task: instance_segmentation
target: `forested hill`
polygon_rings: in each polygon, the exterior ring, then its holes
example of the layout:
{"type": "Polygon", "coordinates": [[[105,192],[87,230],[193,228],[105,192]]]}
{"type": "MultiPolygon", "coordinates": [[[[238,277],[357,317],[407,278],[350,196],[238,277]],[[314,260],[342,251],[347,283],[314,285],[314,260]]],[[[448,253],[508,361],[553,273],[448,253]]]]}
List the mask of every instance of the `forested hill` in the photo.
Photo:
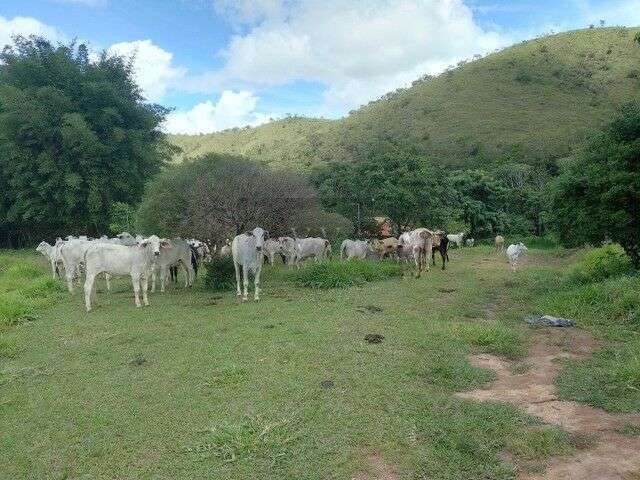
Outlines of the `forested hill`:
{"type": "Polygon", "coordinates": [[[358,160],[377,148],[408,149],[440,164],[463,166],[480,166],[489,159],[501,156],[517,157],[520,162],[533,162],[540,158],[568,156],[573,148],[609,120],[618,105],[640,97],[640,45],[633,40],[639,29],[617,28],[597,28],[564,33],[521,43],[485,57],[463,64],[436,77],[417,80],[411,88],[398,90],[353,112],[344,119],[332,121],[315,119],[291,118],[273,122],[256,128],[234,129],[215,134],[192,136],[172,136],[172,141],[184,150],[179,159],[193,157],[209,152],[233,152],[273,164],[305,169],[314,164],[334,160],[358,160]]]}

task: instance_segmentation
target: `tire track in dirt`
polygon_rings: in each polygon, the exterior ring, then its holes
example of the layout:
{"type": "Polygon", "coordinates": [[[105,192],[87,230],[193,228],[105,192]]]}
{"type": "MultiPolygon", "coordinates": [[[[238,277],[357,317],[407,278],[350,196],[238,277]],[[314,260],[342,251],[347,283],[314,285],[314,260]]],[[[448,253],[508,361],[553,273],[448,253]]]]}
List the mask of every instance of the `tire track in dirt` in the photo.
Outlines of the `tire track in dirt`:
{"type": "Polygon", "coordinates": [[[547,471],[541,474],[519,473],[517,479],[522,480],[629,480],[640,478],[640,438],[628,437],[615,432],[627,424],[640,425],[640,414],[615,415],[577,402],[560,400],[557,396],[554,381],[562,367],[560,360],[570,358],[585,358],[592,353],[595,343],[591,335],[579,329],[546,329],[535,334],[525,362],[531,367],[524,373],[513,373],[513,363],[489,354],[471,355],[468,360],[475,366],[492,370],[498,377],[488,388],[456,393],[457,397],[480,401],[498,401],[512,404],[548,424],[558,426],[570,433],[593,437],[593,445],[571,456],[551,458],[547,471]]]}

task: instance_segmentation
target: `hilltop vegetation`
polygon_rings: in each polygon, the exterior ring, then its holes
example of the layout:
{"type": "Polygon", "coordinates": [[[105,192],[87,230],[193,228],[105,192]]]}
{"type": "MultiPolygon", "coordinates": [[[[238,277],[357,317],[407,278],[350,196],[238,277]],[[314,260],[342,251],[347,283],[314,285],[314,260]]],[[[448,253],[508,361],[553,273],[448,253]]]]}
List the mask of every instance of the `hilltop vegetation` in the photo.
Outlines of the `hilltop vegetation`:
{"type": "Polygon", "coordinates": [[[544,159],[566,157],[594,131],[601,129],[619,106],[637,97],[640,92],[640,47],[633,39],[639,30],[626,28],[601,28],[569,32],[525,42],[450,70],[437,77],[420,79],[410,88],[392,92],[343,118],[335,121],[294,117],[277,121],[255,128],[234,129],[215,134],[191,136],[172,136],[171,141],[183,149],[180,160],[211,152],[240,154],[278,166],[303,169],[337,160],[362,160],[373,150],[412,151],[437,164],[459,167],[477,167],[501,158],[532,164],[544,159]]]}

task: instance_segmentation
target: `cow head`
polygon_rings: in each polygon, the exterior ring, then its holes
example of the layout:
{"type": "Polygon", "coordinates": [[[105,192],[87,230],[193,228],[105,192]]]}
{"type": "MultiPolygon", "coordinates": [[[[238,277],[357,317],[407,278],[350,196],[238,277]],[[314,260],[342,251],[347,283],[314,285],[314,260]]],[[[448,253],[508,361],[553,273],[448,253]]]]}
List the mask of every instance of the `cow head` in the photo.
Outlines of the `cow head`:
{"type": "Polygon", "coordinates": [[[256,245],[256,249],[258,252],[262,251],[264,244],[265,241],[268,237],[268,232],[259,227],[257,227],[253,229],[253,231],[249,234],[252,235],[255,239],[256,245]]]}
{"type": "Polygon", "coordinates": [[[139,248],[148,249],[155,256],[159,256],[162,249],[167,248],[172,244],[166,239],[160,239],[157,235],[153,235],[139,242],[139,248]]]}

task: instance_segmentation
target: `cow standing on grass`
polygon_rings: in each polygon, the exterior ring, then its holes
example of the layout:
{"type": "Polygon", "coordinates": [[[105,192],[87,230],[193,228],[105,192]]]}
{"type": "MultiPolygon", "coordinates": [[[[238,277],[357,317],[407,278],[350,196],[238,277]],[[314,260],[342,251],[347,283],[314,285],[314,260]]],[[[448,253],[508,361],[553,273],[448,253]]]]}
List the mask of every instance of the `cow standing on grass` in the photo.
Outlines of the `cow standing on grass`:
{"type": "Polygon", "coordinates": [[[461,232],[457,234],[449,234],[448,233],[447,238],[450,242],[455,244],[458,248],[462,248],[464,243],[464,236],[465,236],[464,232],[461,232]]]}
{"type": "Polygon", "coordinates": [[[374,252],[372,247],[370,243],[366,241],[360,240],[353,240],[347,239],[342,242],[341,246],[340,255],[341,259],[350,259],[354,258],[365,259],[369,257],[373,256],[374,252]]]}
{"type": "Polygon", "coordinates": [[[296,256],[296,242],[294,238],[287,236],[282,237],[278,237],[278,241],[280,245],[280,254],[282,258],[284,264],[291,266],[294,264],[296,256]]]}
{"type": "Polygon", "coordinates": [[[61,278],[60,268],[63,264],[62,259],[60,255],[60,248],[64,242],[59,238],[53,246],[44,241],[41,242],[35,250],[40,253],[48,259],[50,263],[52,270],[52,279],[61,278]]]}
{"type": "Polygon", "coordinates": [[[331,245],[328,239],[320,238],[315,238],[311,237],[309,238],[295,239],[295,263],[298,268],[300,266],[300,262],[313,257],[315,261],[318,262],[325,260],[331,257],[331,245]]]}
{"type": "Polygon", "coordinates": [[[85,265],[85,279],[84,290],[86,311],[90,311],[92,299],[95,300],[95,279],[98,274],[103,273],[110,275],[130,275],[132,281],[136,308],[141,306],[139,295],[141,289],[143,294],[143,301],[145,306],[149,305],[147,294],[148,281],[155,263],[160,255],[161,249],[168,246],[167,241],[161,241],[157,236],[153,235],[134,246],[126,246],[114,244],[95,243],[89,246],[85,253],[84,259],[85,265]]]}
{"type": "Polygon", "coordinates": [[[419,278],[423,269],[429,270],[431,260],[433,245],[433,232],[425,228],[419,228],[412,231],[403,233],[399,239],[398,248],[399,256],[410,255],[413,257],[417,271],[416,277],[419,278]]]}
{"type": "Polygon", "coordinates": [[[499,235],[497,235],[494,240],[494,243],[496,251],[500,253],[504,252],[504,248],[505,240],[503,236],[499,235]]]}
{"type": "Polygon", "coordinates": [[[277,239],[267,239],[264,244],[263,253],[266,258],[271,266],[272,264],[273,266],[276,255],[282,253],[282,247],[280,243],[277,239]]]}
{"type": "Polygon", "coordinates": [[[266,237],[268,239],[268,232],[257,226],[253,231],[237,235],[233,240],[231,244],[231,248],[236,278],[237,295],[242,297],[242,301],[247,301],[248,295],[249,276],[254,275],[254,298],[257,302],[259,298],[260,287],[259,289],[261,271],[264,259],[263,249],[266,237]],[[243,288],[241,290],[241,280],[243,288]]]}
{"type": "Polygon", "coordinates": [[[449,262],[448,251],[448,247],[449,241],[445,232],[439,230],[434,232],[432,248],[432,263],[435,267],[435,253],[437,250],[440,254],[442,261],[442,270],[445,270],[445,262],[449,262]]]}
{"type": "Polygon", "coordinates": [[[192,251],[191,247],[186,241],[179,238],[169,240],[163,239],[163,247],[160,253],[156,258],[152,272],[152,285],[151,290],[155,293],[156,285],[156,278],[159,272],[160,280],[160,291],[164,292],[166,283],[171,267],[177,267],[181,265],[185,270],[186,274],[185,281],[185,288],[192,286],[195,276],[193,265],[192,251]]]}
{"type": "Polygon", "coordinates": [[[525,254],[528,250],[524,244],[520,242],[521,243],[515,244],[511,244],[507,249],[506,254],[510,264],[511,270],[515,271],[520,260],[525,254]]]}

